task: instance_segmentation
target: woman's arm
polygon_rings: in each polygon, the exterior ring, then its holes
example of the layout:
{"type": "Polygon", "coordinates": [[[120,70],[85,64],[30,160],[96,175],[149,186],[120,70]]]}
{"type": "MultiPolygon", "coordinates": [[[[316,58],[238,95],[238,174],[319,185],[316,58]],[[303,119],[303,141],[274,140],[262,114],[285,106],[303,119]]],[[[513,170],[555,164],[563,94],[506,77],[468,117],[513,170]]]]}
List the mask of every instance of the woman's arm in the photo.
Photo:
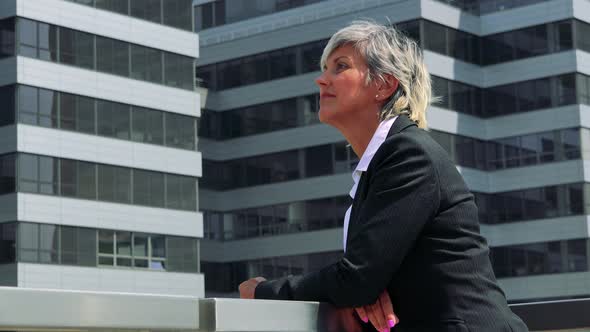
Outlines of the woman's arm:
{"type": "Polygon", "coordinates": [[[327,301],[339,307],[357,307],[375,303],[379,295],[387,286],[426,223],[435,216],[439,205],[439,184],[433,163],[417,141],[402,132],[391,137],[382,147],[386,148],[383,159],[376,163],[375,170],[371,177],[367,197],[359,207],[358,220],[361,224],[356,232],[350,236],[345,255],[339,261],[316,272],[298,276],[290,276],[275,280],[261,282],[255,289],[255,298],[260,299],[274,299],[320,301],[327,301]]]}

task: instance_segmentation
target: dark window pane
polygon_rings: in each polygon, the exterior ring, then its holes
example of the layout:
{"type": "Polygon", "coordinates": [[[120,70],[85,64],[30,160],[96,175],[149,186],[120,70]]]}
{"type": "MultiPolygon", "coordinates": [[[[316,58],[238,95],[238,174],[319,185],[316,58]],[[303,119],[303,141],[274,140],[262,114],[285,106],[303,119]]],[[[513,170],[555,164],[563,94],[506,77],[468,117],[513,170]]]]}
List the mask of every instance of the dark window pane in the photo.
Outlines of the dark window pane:
{"type": "Polygon", "coordinates": [[[165,237],[161,235],[152,235],[151,238],[151,243],[152,257],[165,258],[165,251],[166,253],[165,246],[165,237]]]}
{"type": "Polygon", "coordinates": [[[196,33],[204,29],[209,28],[213,26],[213,2],[209,2],[199,6],[195,6],[194,19],[194,29],[196,33]]]}
{"type": "Polygon", "coordinates": [[[153,49],[137,45],[131,45],[131,77],[136,79],[158,83],[162,83],[162,52],[158,50],[153,49]]]}
{"type": "Polygon", "coordinates": [[[60,93],[60,128],[91,134],[95,134],[95,99],[63,93],[60,93]]]}
{"type": "Polygon", "coordinates": [[[57,61],[57,27],[55,26],[43,23],[38,23],[38,42],[39,58],[45,60],[53,61],[57,61]]]}
{"type": "Polygon", "coordinates": [[[104,72],[122,76],[129,76],[129,44],[127,43],[108,38],[96,36],[97,58],[97,70],[104,72]]]}
{"type": "Polygon", "coordinates": [[[11,19],[6,19],[0,20],[0,58],[12,56],[15,54],[15,23],[14,19],[10,18],[11,19]]]}
{"type": "Polygon", "coordinates": [[[125,15],[129,15],[129,0],[95,0],[95,4],[96,8],[98,8],[114,12],[125,15]]]}
{"type": "Polygon", "coordinates": [[[132,251],[132,245],[131,243],[132,239],[131,232],[127,232],[117,231],[116,234],[116,254],[119,255],[130,256],[133,254],[132,251]]]}
{"type": "Polygon", "coordinates": [[[93,69],[94,67],[94,36],[90,34],[65,28],[61,28],[59,33],[60,37],[59,41],[60,45],[60,62],[84,68],[93,69]]]}
{"type": "Polygon", "coordinates": [[[290,76],[295,74],[296,62],[296,48],[288,48],[283,50],[271,52],[269,53],[270,71],[270,79],[275,79],[290,76]]]}
{"type": "Polygon", "coordinates": [[[149,237],[147,234],[135,233],[133,235],[133,256],[136,257],[148,257],[149,255],[148,241],[149,237]]]}
{"type": "Polygon", "coordinates": [[[0,194],[12,193],[16,191],[16,154],[8,154],[0,156],[0,194]]]}
{"type": "Polygon", "coordinates": [[[57,92],[49,90],[43,89],[39,89],[38,103],[39,101],[38,124],[41,126],[53,128],[58,128],[58,113],[57,92]]]}
{"type": "Polygon", "coordinates": [[[19,123],[38,125],[38,118],[37,116],[39,107],[38,98],[38,89],[36,88],[22,85],[18,87],[19,105],[19,123]]]}
{"type": "Polygon", "coordinates": [[[154,22],[161,23],[161,0],[130,0],[131,16],[147,20],[154,22]]]}
{"type": "Polygon", "coordinates": [[[39,224],[20,222],[18,225],[18,231],[19,261],[24,262],[31,262],[35,263],[39,262],[39,224]]]}
{"type": "Polygon", "coordinates": [[[97,103],[97,129],[99,135],[129,140],[130,126],[130,108],[128,105],[106,101],[99,100],[97,103]]]}
{"type": "Polygon", "coordinates": [[[168,174],[166,175],[167,187],[167,207],[171,208],[196,211],[196,179],[191,177],[168,174]]]}
{"type": "Polygon", "coordinates": [[[58,251],[59,247],[59,235],[57,226],[53,225],[41,224],[39,226],[39,263],[58,263],[59,261],[58,251]]]}
{"type": "Polygon", "coordinates": [[[38,188],[39,175],[38,164],[38,157],[33,155],[25,154],[19,154],[18,163],[18,169],[19,183],[18,192],[28,192],[37,193],[39,189],[38,188]]]}
{"type": "Polygon", "coordinates": [[[305,149],[305,176],[308,177],[319,176],[323,175],[332,174],[334,171],[332,163],[332,145],[320,145],[322,146],[311,147],[305,149]]]}
{"type": "Polygon", "coordinates": [[[98,164],[98,198],[99,200],[123,203],[131,203],[131,170],[127,168],[98,164]]]}
{"type": "Polygon", "coordinates": [[[576,43],[576,48],[580,49],[587,52],[590,52],[590,24],[577,20],[575,21],[576,27],[576,34],[577,38],[576,43]]]}
{"type": "Polygon", "coordinates": [[[193,90],[193,81],[194,83],[193,74],[194,61],[192,58],[165,52],[164,57],[165,85],[171,86],[189,90],[193,90]]]}
{"type": "Polygon", "coordinates": [[[446,47],[447,43],[446,30],[449,29],[439,24],[423,20],[424,28],[424,45],[425,49],[442,54],[447,55],[447,49],[446,47]]]}
{"type": "Polygon", "coordinates": [[[169,236],[167,239],[167,270],[171,271],[188,272],[198,272],[198,243],[196,239],[181,237],[169,236]]]}
{"type": "Polygon", "coordinates": [[[164,24],[186,30],[192,31],[192,0],[166,0],[162,2],[163,6],[163,14],[164,24]]]}
{"type": "Polygon", "coordinates": [[[144,205],[158,207],[164,207],[164,174],[156,172],[137,170],[133,170],[133,190],[134,204],[144,205]]]}
{"type": "Polygon", "coordinates": [[[4,126],[14,124],[15,120],[16,108],[15,93],[16,89],[14,85],[10,86],[0,87],[0,102],[3,106],[3,110],[0,114],[0,126],[4,126]]]}
{"type": "Polygon", "coordinates": [[[36,58],[37,56],[38,37],[37,28],[37,23],[28,19],[18,18],[19,44],[19,55],[36,58]]]}
{"type": "Polygon", "coordinates": [[[576,103],[576,79],[575,75],[563,75],[555,78],[557,87],[557,97],[556,106],[560,106],[574,104],[576,103]]]}
{"type": "Polygon", "coordinates": [[[573,33],[572,24],[571,20],[566,22],[560,22],[555,24],[554,35],[555,33],[555,50],[558,51],[569,50],[573,48],[573,33]]]}
{"type": "Polygon", "coordinates": [[[567,241],[567,266],[568,272],[575,272],[588,271],[588,245],[587,247],[588,239],[579,239],[577,240],[571,240],[567,241]]]}
{"type": "Polygon", "coordinates": [[[132,116],[132,133],[131,138],[133,141],[149,143],[163,145],[164,119],[164,113],[162,112],[139,107],[133,107],[132,116]]]}
{"type": "Polygon", "coordinates": [[[99,265],[114,265],[114,258],[112,257],[99,257],[99,265]]]}
{"type": "Polygon", "coordinates": [[[95,169],[96,165],[90,163],[78,161],[77,163],[78,168],[77,191],[77,198],[96,199],[96,176],[95,169]]]}
{"type": "Polygon", "coordinates": [[[195,132],[195,122],[194,118],[187,116],[169,113],[165,113],[166,133],[166,146],[175,147],[185,149],[194,150],[196,137],[195,132]]]}
{"type": "Polygon", "coordinates": [[[14,263],[16,260],[16,235],[17,223],[0,223],[0,264],[14,263]]]}
{"type": "Polygon", "coordinates": [[[58,182],[59,170],[59,163],[58,159],[44,156],[38,156],[39,166],[39,193],[46,194],[55,195],[59,195],[59,186],[58,182]]]}
{"type": "Polygon", "coordinates": [[[108,230],[104,230],[100,229],[98,233],[99,241],[99,245],[98,249],[100,254],[114,254],[114,231],[108,230]]]}

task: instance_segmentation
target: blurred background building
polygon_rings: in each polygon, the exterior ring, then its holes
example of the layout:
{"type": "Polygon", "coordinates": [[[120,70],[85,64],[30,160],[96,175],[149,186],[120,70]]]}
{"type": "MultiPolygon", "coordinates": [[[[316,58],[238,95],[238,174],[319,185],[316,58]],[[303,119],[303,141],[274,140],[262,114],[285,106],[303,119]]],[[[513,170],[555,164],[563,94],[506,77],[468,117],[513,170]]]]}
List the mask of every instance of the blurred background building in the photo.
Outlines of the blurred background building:
{"type": "Polygon", "coordinates": [[[194,86],[195,60],[198,56],[198,37],[193,31],[192,0],[2,0],[0,7],[0,284],[19,287],[113,291],[204,296],[204,281],[199,269],[199,240],[202,236],[202,216],[197,207],[197,181],[201,174],[201,155],[196,148],[197,120],[200,114],[200,97],[194,86]]]}
{"type": "Polygon", "coordinates": [[[199,128],[199,149],[203,154],[203,178],[199,189],[200,207],[204,214],[204,238],[201,257],[207,296],[235,296],[239,282],[254,276],[276,277],[313,271],[334,261],[342,254],[342,226],[344,213],[350,202],[351,172],[359,161],[336,130],[317,122],[317,88],[313,81],[319,74],[319,59],[328,37],[356,18],[371,18],[387,24],[387,19],[421,43],[434,83],[434,91],[443,101],[429,108],[430,134],[447,150],[475,195],[480,211],[481,230],[488,240],[495,272],[511,302],[590,296],[590,183],[590,0],[439,0],[216,0],[195,0],[195,30],[199,32],[201,49],[196,75],[201,82],[204,108],[199,128]]]}

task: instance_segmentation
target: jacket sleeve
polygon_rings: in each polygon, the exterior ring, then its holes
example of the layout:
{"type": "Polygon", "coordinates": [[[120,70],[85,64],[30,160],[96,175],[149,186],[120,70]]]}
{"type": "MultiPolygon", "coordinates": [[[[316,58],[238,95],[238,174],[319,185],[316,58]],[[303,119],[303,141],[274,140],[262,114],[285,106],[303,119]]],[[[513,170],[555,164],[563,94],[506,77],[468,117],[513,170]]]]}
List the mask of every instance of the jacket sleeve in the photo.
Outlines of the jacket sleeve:
{"type": "Polygon", "coordinates": [[[386,152],[375,165],[370,181],[367,195],[357,215],[358,230],[349,235],[346,253],[339,261],[316,272],[300,276],[290,276],[260,283],[255,291],[255,298],[309,301],[327,301],[338,307],[362,306],[374,303],[380,294],[387,286],[408,252],[413,246],[425,224],[435,216],[438,210],[440,197],[438,178],[433,164],[419,143],[400,132],[388,139],[386,152]]]}

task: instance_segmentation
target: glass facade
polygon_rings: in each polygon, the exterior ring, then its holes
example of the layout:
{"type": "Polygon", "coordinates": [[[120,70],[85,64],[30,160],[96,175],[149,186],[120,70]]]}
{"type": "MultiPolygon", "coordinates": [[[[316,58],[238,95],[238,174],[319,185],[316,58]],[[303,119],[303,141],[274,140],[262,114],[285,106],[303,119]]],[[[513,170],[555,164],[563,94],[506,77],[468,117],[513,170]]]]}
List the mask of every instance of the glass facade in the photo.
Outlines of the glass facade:
{"type": "Polygon", "coordinates": [[[16,223],[0,223],[0,264],[8,264],[16,262],[16,228],[17,230],[16,223]]]}
{"type": "Polygon", "coordinates": [[[549,218],[556,218],[580,215],[590,214],[590,184],[586,183],[575,183],[571,184],[564,184],[553,186],[531,188],[507,192],[489,194],[481,193],[474,193],[478,210],[480,223],[489,224],[497,224],[549,218]]]}
{"type": "Polygon", "coordinates": [[[194,238],[124,231],[120,231],[80,227],[24,222],[0,224],[0,246],[8,250],[0,252],[0,263],[13,262],[54,264],[93,267],[103,267],[114,266],[120,268],[128,268],[177,272],[199,273],[198,239],[194,238]],[[180,256],[183,264],[177,264],[180,256]]]}
{"type": "Polygon", "coordinates": [[[195,31],[199,31],[213,27],[224,25],[260,16],[278,12],[310,4],[319,2],[324,0],[259,0],[255,1],[247,0],[216,0],[195,6],[194,21],[195,31]]]}
{"type": "Polygon", "coordinates": [[[436,0],[438,1],[461,9],[474,15],[483,15],[495,12],[507,10],[524,6],[545,2],[550,0],[436,0]]]}
{"type": "Polygon", "coordinates": [[[266,155],[244,158],[220,162],[208,160],[203,160],[203,176],[201,184],[204,188],[216,190],[228,190],[237,188],[295,180],[324,175],[328,175],[352,171],[358,162],[356,155],[349,150],[344,143],[336,143],[280,152],[266,155]]]}
{"type": "Polygon", "coordinates": [[[584,128],[565,129],[504,138],[486,141],[464,136],[451,134],[433,130],[428,132],[447,152],[456,165],[490,171],[541,164],[552,162],[581,159],[581,140],[582,131],[589,131],[584,128]]]}
{"type": "Polygon", "coordinates": [[[23,56],[61,63],[78,67],[164,85],[189,90],[194,90],[194,80],[193,76],[195,59],[189,57],[125,42],[109,38],[22,18],[17,18],[18,36],[18,54],[23,56]]]}
{"type": "MultiPolygon", "coordinates": [[[[203,172],[202,187],[215,190],[230,190],[238,188],[296,180],[319,176],[351,172],[358,162],[358,158],[344,142],[297,149],[251,157],[222,161],[203,160],[203,172]]],[[[577,160],[581,158],[581,129],[573,128],[486,141],[437,131],[430,131],[431,136],[447,151],[454,162],[461,166],[489,171],[569,160],[577,160]]]]}
{"type": "Polygon", "coordinates": [[[202,115],[199,121],[199,135],[206,138],[218,140],[223,140],[265,133],[280,130],[304,126],[319,123],[318,113],[318,94],[304,96],[275,101],[241,108],[232,110],[219,112],[207,110],[203,110],[202,115]]]}
{"type": "MultiPolygon", "coordinates": [[[[352,201],[348,195],[328,198],[294,202],[225,212],[209,211],[204,211],[204,237],[211,240],[223,241],[270,236],[342,227],[345,213],[352,201]]],[[[550,218],[557,218],[590,214],[590,183],[574,183],[554,186],[540,187],[507,192],[492,193],[494,194],[474,192],[475,200],[478,207],[479,222],[483,224],[498,224],[550,218]]]]}
{"type": "Polygon", "coordinates": [[[196,147],[196,134],[197,118],[189,116],[156,110],[77,95],[24,85],[0,87],[0,101],[5,105],[5,109],[0,118],[0,126],[14,123],[14,113],[18,114],[18,123],[60,129],[82,133],[157,145],[194,151],[196,147]],[[18,99],[15,105],[15,92],[18,99]]]}
{"type": "Polygon", "coordinates": [[[110,202],[192,211],[197,211],[197,178],[193,177],[93,163],[81,161],[22,153],[0,155],[0,168],[3,193],[18,192],[34,193],[110,202]],[[18,181],[14,187],[15,167],[18,174],[18,181]]]}
{"type": "MultiPolygon", "coordinates": [[[[574,19],[544,24],[481,37],[426,20],[419,20],[396,23],[397,27],[411,37],[417,40],[423,49],[452,57],[467,62],[484,66],[574,49],[590,51],[590,24],[574,19]]],[[[327,39],[312,42],[269,52],[261,53],[204,66],[197,67],[197,76],[204,86],[212,90],[222,90],[320,70],[319,61],[327,39]],[[281,61],[275,61],[276,56],[280,56],[281,61]]]]}
{"type": "MultiPolygon", "coordinates": [[[[572,239],[567,240],[498,247],[491,247],[490,254],[493,268],[497,278],[532,276],[537,275],[588,271],[590,244],[590,239],[572,239]]],[[[274,279],[284,277],[290,274],[299,275],[313,272],[338,261],[342,255],[341,250],[303,255],[283,256],[253,260],[225,263],[202,262],[202,269],[205,276],[205,291],[213,293],[238,293],[237,286],[243,281],[256,276],[264,276],[268,279],[274,279]]]]}
{"type": "Polygon", "coordinates": [[[0,20],[0,59],[6,57],[10,57],[15,55],[15,26],[13,17],[12,18],[4,19],[0,20]]]}
{"type": "MultiPolygon", "coordinates": [[[[433,93],[440,98],[440,102],[434,105],[441,108],[448,109],[482,118],[489,118],[505,115],[578,104],[590,105],[590,76],[578,73],[572,73],[487,88],[480,88],[432,75],[433,93]]],[[[314,124],[319,123],[318,114],[318,95],[314,94],[223,111],[204,110],[201,118],[199,132],[202,137],[218,140],[224,140],[314,124]]]]}
{"type": "Polygon", "coordinates": [[[352,202],[349,196],[335,197],[286,203],[282,204],[245,209],[228,212],[220,212],[208,211],[204,212],[204,226],[205,238],[223,241],[257,237],[271,236],[333,228],[342,227],[344,214],[352,202]]]}
{"type": "Polygon", "coordinates": [[[192,4],[192,0],[65,0],[124,15],[129,15],[129,16],[168,26],[190,31],[193,31],[192,4]]]}
{"type": "MultiPolygon", "coordinates": [[[[258,276],[263,276],[270,280],[286,276],[290,274],[297,275],[313,272],[338,261],[343,254],[339,251],[328,252],[300,255],[286,256],[236,262],[226,263],[201,262],[202,269],[205,279],[205,292],[238,293],[238,285],[245,280],[258,276]]],[[[206,297],[211,297],[207,293],[206,297]]]]}
{"type": "Polygon", "coordinates": [[[573,239],[568,240],[517,245],[497,247],[491,248],[491,258],[495,273],[498,278],[516,277],[536,275],[588,271],[588,264],[590,244],[590,239],[573,239]]]}

